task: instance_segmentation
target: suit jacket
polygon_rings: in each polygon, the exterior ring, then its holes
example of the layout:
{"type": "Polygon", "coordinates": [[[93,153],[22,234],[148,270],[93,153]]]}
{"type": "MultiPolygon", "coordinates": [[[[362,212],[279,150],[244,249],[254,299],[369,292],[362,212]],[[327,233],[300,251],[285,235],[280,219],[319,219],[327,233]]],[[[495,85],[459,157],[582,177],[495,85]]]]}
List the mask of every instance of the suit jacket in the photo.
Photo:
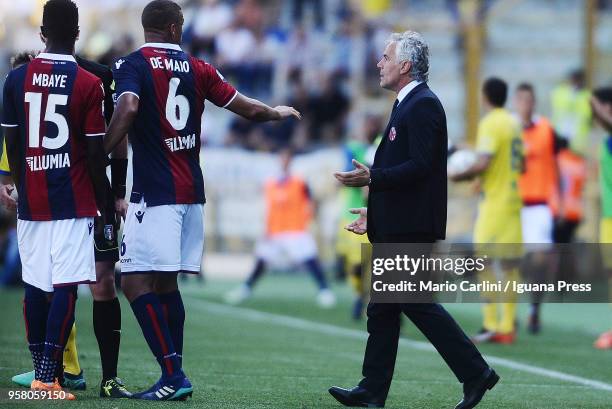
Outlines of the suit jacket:
{"type": "Polygon", "coordinates": [[[447,132],[445,112],[438,98],[429,88],[425,82],[415,87],[394,110],[376,152],[374,162],[370,170],[371,174],[368,202],[368,237],[371,243],[384,242],[433,241],[445,238],[447,211],[447,132]]]}

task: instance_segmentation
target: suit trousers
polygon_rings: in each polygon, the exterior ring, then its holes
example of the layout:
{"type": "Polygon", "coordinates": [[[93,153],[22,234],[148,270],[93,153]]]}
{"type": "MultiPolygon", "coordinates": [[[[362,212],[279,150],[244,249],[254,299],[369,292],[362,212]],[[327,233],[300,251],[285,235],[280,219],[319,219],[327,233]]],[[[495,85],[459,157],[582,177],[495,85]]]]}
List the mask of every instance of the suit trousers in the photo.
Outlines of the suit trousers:
{"type": "MultiPolygon", "coordinates": [[[[463,383],[482,374],[489,367],[479,351],[451,316],[439,303],[376,303],[370,302],[367,308],[367,329],[369,334],[364,357],[362,372],[363,378],[359,385],[379,398],[386,399],[391,383],[394,371],[400,332],[400,316],[403,312],[426,337],[439,353],[460,382],[463,383]]],[[[421,243],[434,242],[430,237],[421,237],[417,235],[402,237],[387,237],[382,241],[388,243],[421,243]]]]}

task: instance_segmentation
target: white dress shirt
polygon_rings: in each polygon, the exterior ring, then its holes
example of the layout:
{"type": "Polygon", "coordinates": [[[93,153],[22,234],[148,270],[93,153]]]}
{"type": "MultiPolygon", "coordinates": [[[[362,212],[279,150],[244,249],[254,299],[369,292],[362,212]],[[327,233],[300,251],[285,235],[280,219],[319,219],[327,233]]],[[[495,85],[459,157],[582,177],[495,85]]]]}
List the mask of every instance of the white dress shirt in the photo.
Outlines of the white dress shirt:
{"type": "Polygon", "coordinates": [[[399,91],[397,96],[398,104],[402,102],[402,101],[414,88],[422,83],[421,81],[414,80],[412,81],[406,85],[399,91]]]}

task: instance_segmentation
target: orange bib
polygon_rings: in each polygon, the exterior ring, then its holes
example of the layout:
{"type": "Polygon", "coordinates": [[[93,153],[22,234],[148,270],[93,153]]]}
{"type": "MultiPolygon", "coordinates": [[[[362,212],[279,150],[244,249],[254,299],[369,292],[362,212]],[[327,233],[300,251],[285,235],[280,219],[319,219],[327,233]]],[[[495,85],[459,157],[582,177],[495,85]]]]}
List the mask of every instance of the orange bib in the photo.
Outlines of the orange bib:
{"type": "Polygon", "coordinates": [[[554,135],[553,130],[549,122],[545,119],[541,118],[531,127],[523,130],[523,140],[525,148],[525,172],[520,176],[519,183],[519,187],[522,199],[524,204],[536,204],[547,203],[557,187],[558,183],[555,159],[554,144],[554,135]]]}
{"type": "Polygon", "coordinates": [[[305,182],[297,177],[290,177],[282,181],[277,179],[267,182],[265,188],[265,193],[267,208],[267,233],[270,235],[287,232],[301,232],[307,230],[311,217],[311,212],[310,199],[308,196],[305,182]]]}

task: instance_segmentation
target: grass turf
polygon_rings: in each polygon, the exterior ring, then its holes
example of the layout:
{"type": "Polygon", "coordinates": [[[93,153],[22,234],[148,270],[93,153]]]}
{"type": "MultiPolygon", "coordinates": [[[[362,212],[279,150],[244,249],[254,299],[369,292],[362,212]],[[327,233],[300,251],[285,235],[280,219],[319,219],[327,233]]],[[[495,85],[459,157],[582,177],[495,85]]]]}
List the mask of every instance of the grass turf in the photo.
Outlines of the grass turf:
{"type": "MultiPolygon", "coordinates": [[[[178,405],[218,408],[341,408],[326,392],[330,385],[353,386],[359,379],[365,341],[359,338],[290,327],[261,315],[251,316],[248,311],[254,310],[365,331],[365,322],[352,322],[349,317],[351,294],[345,286],[336,287],[339,302],[336,308],[324,311],[315,306],[315,286],[304,276],[275,276],[264,279],[252,298],[238,309],[224,306],[216,308],[222,297],[235,283],[211,281],[202,286],[190,282],[183,285],[187,316],[184,357],[185,370],[195,387],[194,398],[185,403],[153,403],[123,400],[104,401],[97,398],[100,369],[99,357],[91,321],[91,298],[81,295],[77,307],[78,346],[80,359],[88,384],[88,391],[77,393],[78,401],[69,404],[76,407],[133,408],[178,405]]],[[[592,348],[592,342],[599,332],[612,327],[612,312],[607,305],[550,305],[543,306],[543,333],[536,337],[528,335],[520,325],[518,343],[512,346],[484,345],[480,348],[484,353],[612,384],[612,351],[598,351],[592,348]]],[[[612,408],[612,393],[507,368],[497,368],[503,380],[485,398],[478,408],[612,408]]],[[[399,351],[394,380],[386,408],[453,408],[461,395],[461,387],[437,354],[402,346],[399,351]]],[[[15,389],[10,380],[12,375],[32,367],[25,343],[21,309],[21,291],[5,291],[0,294],[0,307],[4,323],[0,338],[0,389],[5,397],[7,389],[15,389]]],[[[144,340],[127,302],[121,295],[123,311],[123,329],[119,373],[130,389],[136,391],[150,386],[159,376],[159,369],[144,340]]],[[[480,327],[480,312],[478,304],[446,306],[469,334],[480,327]]],[[[66,403],[54,402],[20,402],[1,400],[0,406],[42,408],[66,403]]],[[[405,337],[423,341],[421,334],[406,320],[402,332],[405,337]]],[[[519,316],[525,318],[527,306],[521,305],[519,316]]]]}

